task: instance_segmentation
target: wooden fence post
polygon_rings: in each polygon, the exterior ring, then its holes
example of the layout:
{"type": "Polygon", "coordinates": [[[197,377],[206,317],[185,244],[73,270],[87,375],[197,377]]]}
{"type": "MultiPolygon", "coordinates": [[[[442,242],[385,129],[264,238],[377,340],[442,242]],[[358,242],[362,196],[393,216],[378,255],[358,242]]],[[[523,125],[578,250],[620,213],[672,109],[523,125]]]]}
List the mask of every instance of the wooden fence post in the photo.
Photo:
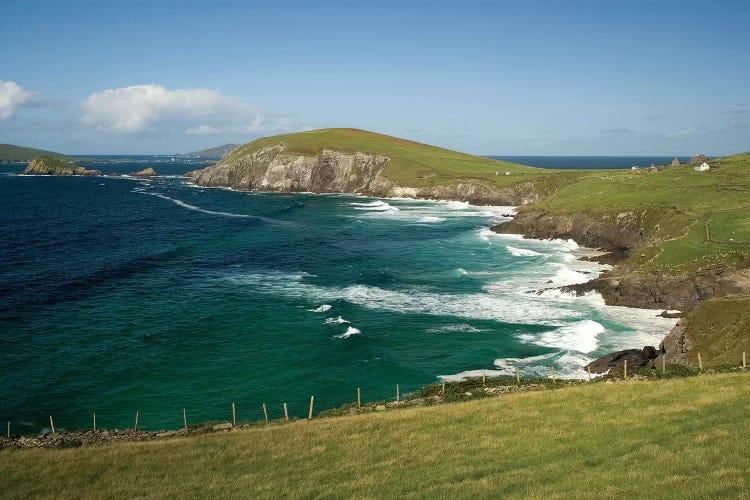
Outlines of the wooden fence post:
{"type": "Polygon", "coordinates": [[[555,380],[555,370],[554,365],[551,366],[551,371],[552,381],[554,384],[555,380]]]}
{"type": "Polygon", "coordinates": [[[361,408],[361,391],[359,387],[357,389],[357,409],[360,410],[361,408]]]}
{"type": "Polygon", "coordinates": [[[96,420],[96,415],[94,411],[93,416],[93,431],[95,432],[97,431],[96,420]]]}
{"type": "Polygon", "coordinates": [[[446,384],[445,380],[442,380],[442,385],[441,394],[445,395],[445,388],[446,384]]]}
{"type": "Polygon", "coordinates": [[[482,380],[483,387],[486,383],[486,375],[485,371],[483,371],[482,380]]]}
{"type": "Polygon", "coordinates": [[[52,416],[50,414],[50,421],[51,431],[54,435],[55,431],[54,424],[52,416]]]}
{"type": "Polygon", "coordinates": [[[624,362],[624,379],[627,379],[627,359],[625,359],[624,362]]]}
{"type": "Polygon", "coordinates": [[[314,396],[311,396],[310,403],[309,413],[308,420],[311,420],[313,416],[314,400],[314,396]]]}
{"type": "Polygon", "coordinates": [[[187,432],[188,428],[186,417],[186,410],[187,409],[183,408],[183,416],[184,428],[187,432]]]}
{"type": "Polygon", "coordinates": [[[517,384],[520,385],[521,383],[520,375],[520,371],[518,367],[516,367],[515,371],[517,384]]]}
{"type": "Polygon", "coordinates": [[[746,369],[747,365],[746,356],[746,352],[743,351],[742,356],[742,365],[743,369],[746,369]]]}
{"type": "Polygon", "coordinates": [[[267,408],[265,403],[262,404],[264,415],[266,425],[267,423],[268,425],[268,419],[267,408]]]}
{"type": "Polygon", "coordinates": [[[136,414],[134,429],[135,432],[137,432],[138,428],[139,415],[139,411],[137,411],[136,414]]]}
{"type": "Polygon", "coordinates": [[[591,373],[591,369],[589,365],[587,365],[588,381],[591,382],[592,378],[591,373]]]}
{"type": "Polygon", "coordinates": [[[288,421],[289,419],[288,414],[287,403],[285,402],[283,403],[284,415],[285,421],[288,421]]]}
{"type": "Polygon", "coordinates": [[[8,421],[7,426],[7,436],[10,440],[11,434],[11,423],[12,422],[8,421]]]}
{"type": "Polygon", "coordinates": [[[236,409],[235,404],[236,403],[232,402],[232,423],[233,427],[236,426],[236,409]]]}
{"type": "Polygon", "coordinates": [[[665,373],[666,371],[666,353],[662,354],[662,373],[665,373]]]}
{"type": "Polygon", "coordinates": [[[399,402],[400,400],[400,389],[399,384],[396,384],[396,402],[399,402]]]}
{"type": "Polygon", "coordinates": [[[699,353],[697,354],[698,358],[699,370],[702,371],[703,369],[701,354],[699,353]]]}

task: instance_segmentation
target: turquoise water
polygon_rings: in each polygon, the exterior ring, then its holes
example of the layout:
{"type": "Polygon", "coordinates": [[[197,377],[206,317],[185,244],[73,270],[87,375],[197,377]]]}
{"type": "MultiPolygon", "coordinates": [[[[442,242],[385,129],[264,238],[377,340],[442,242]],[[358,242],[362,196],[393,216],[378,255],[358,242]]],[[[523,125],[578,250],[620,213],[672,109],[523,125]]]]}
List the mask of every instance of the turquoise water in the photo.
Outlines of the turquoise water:
{"type": "Polygon", "coordinates": [[[261,404],[267,403],[271,418],[282,416],[282,402],[287,402],[293,415],[306,415],[311,394],[315,396],[316,411],[353,401],[360,386],[364,400],[394,398],[397,383],[403,393],[443,377],[449,380],[485,373],[489,376],[511,375],[517,366],[525,376],[546,376],[553,362],[560,376],[582,376],[585,362],[609,350],[657,343],[675,321],[655,317],[657,312],[607,307],[596,294],[577,299],[546,288],[592,279],[603,267],[576,259],[588,252],[567,241],[537,241],[492,234],[487,228],[507,218],[512,208],[470,206],[465,203],[375,199],[333,195],[248,193],[194,187],[180,176],[149,179],[33,177],[0,175],[0,388],[0,419],[12,421],[17,433],[44,430],[53,414],[57,428],[88,427],[95,411],[99,427],[130,427],[138,410],[143,429],[179,428],[185,407],[190,421],[231,419],[231,402],[237,403],[237,419],[262,419],[261,404]]]}

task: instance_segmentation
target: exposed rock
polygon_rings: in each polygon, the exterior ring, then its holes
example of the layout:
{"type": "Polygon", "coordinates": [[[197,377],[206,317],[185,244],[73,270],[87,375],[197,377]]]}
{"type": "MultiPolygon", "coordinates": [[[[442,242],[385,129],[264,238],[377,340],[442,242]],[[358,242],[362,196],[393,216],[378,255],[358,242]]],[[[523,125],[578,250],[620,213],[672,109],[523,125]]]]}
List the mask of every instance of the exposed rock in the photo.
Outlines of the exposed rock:
{"type": "Polygon", "coordinates": [[[689,163],[692,165],[699,165],[705,162],[708,162],[708,158],[704,155],[703,154],[699,154],[691,159],[689,163]]]}
{"type": "Polygon", "coordinates": [[[590,368],[592,373],[600,374],[608,372],[613,375],[623,375],[625,362],[627,361],[628,370],[652,366],[652,361],[659,355],[653,346],[646,346],[642,349],[631,349],[619,351],[605,355],[593,361],[584,368],[590,368]]]}
{"type": "Polygon", "coordinates": [[[147,177],[154,176],[158,175],[156,171],[151,167],[149,167],[137,172],[136,172],[129,174],[129,175],[137,177],[147,177]]]}
{"type": "Polygon", "coordinates": [[[381,411],[386,410],[386,406],[382,405],[379,405],[375,406],[375,408],[376,411],[381,411]]]}
{"type": "Polygon", "coordinates": [[[219,424],[215,424],[212,426],[212,430],[216,431],[221,430],[228,430],[233,428],[233,427],[232,423],[223,423],[219,424]]]}
{"type": "Polygon", "coordinates": [[[317,155],[305,155],[287,152],[285,144],[275,144],[249,152],[242,157],[235,153],[214,165],[188,174],[197,185],[230,187],[241,190],[330,193],[351,193],[382,197],[401,197],[467,201],[476,204],[518,205],[539,201],[540,197],[533,183],[523,182],[511,187],[499,188],[482,180],[470,179],[454,185],[421,187],[398,186],[382,174],[390,160],[388,156],[358,152],[347,153],[325,148],[317,155]]]}
{"type": "Polygon", "coordinates": [[[27,175],[40,175],[63,176],[81,175],[86,176],[97,176],[102,174],[99,170],[88,170],[83,167],[47,156],[40,156],[33,159],[26,168],[23,173],[27,175]]]}
{"type": "Polygon", "coordinates": [[[681,163],[678,157],[676,157],[672,160],[671,165],[671,166],[676,167],[681,165],[681,163]]]}

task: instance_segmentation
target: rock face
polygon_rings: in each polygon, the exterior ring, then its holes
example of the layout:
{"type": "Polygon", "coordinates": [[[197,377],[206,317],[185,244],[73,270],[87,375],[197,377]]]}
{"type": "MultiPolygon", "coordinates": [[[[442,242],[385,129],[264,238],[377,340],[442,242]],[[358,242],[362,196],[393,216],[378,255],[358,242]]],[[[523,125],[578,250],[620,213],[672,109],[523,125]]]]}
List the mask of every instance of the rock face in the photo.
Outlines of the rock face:
{"type": "Polygon", "coordinates": [[[156,171],[151,167],[149,167],[137,172],[135,172],[128,175],[139,177],[147,177],[154,176],[158,175],[156,171]]]}
{"type": "Polygon", "coordinates": [[[248,153],[243,156],[232,155],[213,166],[189,173],[190,177],[197,185],[230,187],[241,190],[329,193],[349,193],[383,197],[404,197],[434,199],[450,199],[467,201],[478,204],[519,205],[539,200],[532,186],[519,185],[512,188],[500,189],[472,180],[449,186],[416,187],[398,186],[382,174],[391,159],[387,156],[359,152],[349,153],[326,149],[315,155],[305,155],[287,152],[284,144],[275,144],[248,153]]]}
{"type": "Polygon", "coordinates": [[[26,168],[23,173],[29,175],[41,175],[64,176],[76,175],[97,176],[102,174],[99,170],[89,170],[74,164],[52,158],[48,156],[40,156],[33,159],[26,168]]]}
{"type": "Polygon", "coordinates": [[[627,360],[628,371],[653,366],[653,362],[658,356],[657,350],[652,346],[646,346],[642,349],[629,349],[610,353],[595,360],[585,367],[589,369],[593,373],[598,374],[607,373],[617,376],[624,374],[625,364],[627,360]]]}
{"type": "Polygon", "coordinates": [[[671,165],[671,166],[676,167],[674,166],[679,166],[681,165],[680,161],[678,157],[676,157],[672,160],[671,165]]]}
{"type": "Polygon", "coordinates": [[[700,154],[696,156],[692,158],[691,157],[690,164],[693,165],[699,165],[705,162],[708,162],[708,158],[704,155],[700,154]]]}

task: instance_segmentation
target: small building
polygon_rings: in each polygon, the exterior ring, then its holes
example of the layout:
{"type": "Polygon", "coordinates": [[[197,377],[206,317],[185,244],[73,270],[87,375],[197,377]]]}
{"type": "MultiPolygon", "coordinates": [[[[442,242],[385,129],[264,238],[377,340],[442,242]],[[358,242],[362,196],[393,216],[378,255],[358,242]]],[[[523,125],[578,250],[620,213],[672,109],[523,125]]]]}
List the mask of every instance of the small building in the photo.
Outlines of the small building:
{"type": "Polygon", "coordinates": [[[703,162],[703,163],[699,165],[694,167],[694,170],[699,172],[706,171],[710,170],[710,166],[707,162],[703,162]]]}

